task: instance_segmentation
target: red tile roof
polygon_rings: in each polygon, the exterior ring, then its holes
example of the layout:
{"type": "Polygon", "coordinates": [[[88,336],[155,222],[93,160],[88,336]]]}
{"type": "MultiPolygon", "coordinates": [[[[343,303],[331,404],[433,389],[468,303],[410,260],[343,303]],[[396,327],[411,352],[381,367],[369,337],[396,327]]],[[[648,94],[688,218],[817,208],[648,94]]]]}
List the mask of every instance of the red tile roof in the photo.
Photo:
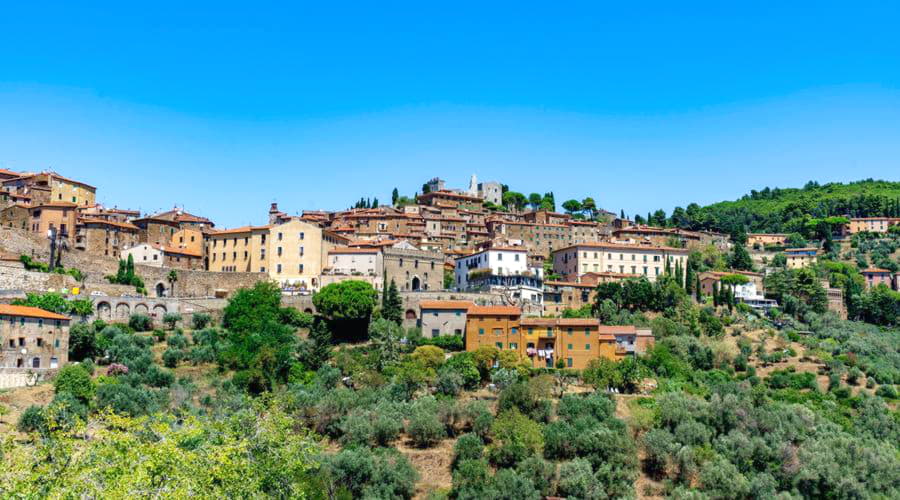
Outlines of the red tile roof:
{"type": "Polygon", "coordinates": [[[504,316],[509,315],[514,316],[518,316],[522,313],[519,308],[511,306],[475,306],[469,308],[468,313],[471,316],[475,315],[492,316],[504,316]]]}
{"type": "Polygon", "coordinates": [[[24,317],[29,317],[56,320],[64,320],[69,321],[69,317],[34,307],[27,306],[0,304],[0,315],[24,317]]]}
{"type": "Polygon", "coordinates": [[[430,309],[447,310],[458,310],[463,309],[467,310],[473,307],[476,307],[474,303],[470,301],[437,300],[433,301],[421,301],[419,304],[422,310],[430,309]]]}
{"type": "Polygon", "coordinates": [[[860,271],[862,273],[891,273],[891,271],[886,269],[880,268],[867,268],[860,271]]]}

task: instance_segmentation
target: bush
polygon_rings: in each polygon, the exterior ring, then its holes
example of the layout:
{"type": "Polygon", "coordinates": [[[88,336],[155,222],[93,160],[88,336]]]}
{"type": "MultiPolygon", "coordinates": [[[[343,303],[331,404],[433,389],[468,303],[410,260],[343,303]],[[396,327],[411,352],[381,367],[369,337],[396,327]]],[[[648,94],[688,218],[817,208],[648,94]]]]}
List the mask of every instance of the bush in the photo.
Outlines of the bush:
{"type": "Polygon", "coordinates": [[[878,387],[875,393],[876,396],[882,397],[886,399],[897,399],[898,395],[897,391],[893,386],[889,385],[882,385],[878,387]]]}
{"type": "Polygon", "coordinates": [[[144,383],[152,387],[170,387],[174,382],[174,375],[171,371],[163,369],[154,364],[150,366],[144,374],[143,379],[144,383]]]}
{"type": "Polygon", "coordinates": [[[423,405],[415,409],[410,417],[406,427],[406,431],[410,436],[415,446],[422,448],[430,447],[436,444],[442,439],[446,437],[446,433],[443,425],[434,410],[423,405]]]}
{"type": "Polygon", "coordinates": [[[489,452],[490,461],[501,467],[512,467],[529,456],[538,455],[543,451],[544,441],[540,425],[516,410],[511,410],[500,414],[495,420],[492,427],[494,442],[489,452]]]}
{"type": "Polygon", "coordinates": [[[464,460],[459,462],[453,472],[452,477],[453,490],[451,496],[455,498],[466,499],[470,499],[487,498],[486,492],[489,487],[490,473],[488,463],[484,460],[464,460]]]}
{"type": "Polygon", "coordinates": [[[580,458],[564,463],[560,466],[558,493],[560,496],[588,499],[586,498],[603,498],[602,491],[602,487],[598,485],[593,473],[590,462],[585,459],[580,458]]]}
{"type": "Polygon", "coordinates": [[[129,371],[128,367],[122,364],[118,363],[113,363],[108,366],[106,376],[128,375],[129,371]]]}
{"type": "Polygon", "coordinates": [[[422,337],[418,337],[417,344],[421,346],[425,345],[429,345],[437,347],[447,351],[451,351],[455,352],[464,350],[464,344],[463,337],[458,335],[445,335],[431,338],[422,337]]]}
{"type": "Polygon", "coordinates": [[[163,353],[162,358],[165,367],[170,368],[175,368],[178,364],[184,357],[183,351],[173,348],[169,348],[163,353]]]}
{"type": "Polygon", "coordinates": [[[508,469],[502,469],[497,472],[490,484],[490,488],[487,493],[486,497],[500,499],[505,498],[531,500],[539,500],[541,495],[531,478],[514,470],[508,469]]]}
{"type": "Polygon", "coordinates": [[[185,349],[188,345],[188,341],[185,335],[179,332],[172,335],[168,336],[167,340],[167,344],[170,348],[179,349],[185,349]]]}
{"type": "Polygon", "coordinates": [[[436,382],[436,388],[438,393],[449,396],[455,397],[460,393],[464,385],[464,381],[462,375],[458,372],[451,369],[442,369],[438,371],[436,382]]]}
{"type": "Polygon", "coordinates": [[[444,362],[445,358],[444,351],[440,348],[435,346],[425,345],[416,348],[411,355],[412,359],[427,368],[433,369],[437,370],[444,362]]]}
{"type": "Polygon", "coordinates": [[[17,429],[21,432],[29,433],[32,432],[38,432],[44,435],[47,431],[47,420],[43,406],[31,405],[21,415],[17,424],[17,429]]]}
{"type": "Polygon", "coordinates": [[[204,329],[212,322],[212,318],[209,314],[205,313],[194,313],[192,316],[192,328],[195,330],[200,330],[204,329]]]}
{"type": "Polygon", "coordinates": [[[367,448],[362,447],[344,450],[325,459],[322,467],[330,486],[329,490],[340,492],[343,488],[347,495],[337,495],[338,497],[367,498],[399,498],[408,499],[412,497],[418,476],[415,470],[403,455],[392,449],[381,449],[374,452],[367,448]]]}
{"type": "Polygon", "coordinates": [[[144,332],[152,330],[152,321],[150,317],[142,314],[132,314],[129,319],[128,326],[133,330],[139,332],[144,332]]]}
{"type": "Polygon", "coordinates": [[[157,408],[156,398],[152,393],[145,389],[139,389],[126,384],[103,384],[98,388],[96,398],[96,407],[99,409],[109,408],[115,412],[131,416],[138,416],[150,413],[157,408]]]}
{"type": "Polygon", "coordinates": [[[173,313],[168,313],[164,314],[162,320],[168,327],[171,330],[175,328],[176,324],[182,320],[182,318],[180,314],[172,312],[173,313]]]}
{"type": "Polygon", "coordinates": [[[157,328],[153,330],[153,336],[156,340],[157,342],[161,342],[165,340],[166,340],[167,334],[165,330],[158,328],[157,328]]]}
{"type": "Polygon", "coordinates": [[[68,393],[84,403],[88,402],[93,398],[95,390],[94,383],[89,373],[83,366],[76,364],[71,364],[63,367],[53,380],[54,389],[56,394],[68,393]]]}
{"type": "Polygon", "coordinates": [[[88,408],[84,403],[68,392],[64,392],[56,395],[51,403],[45,411],[46,419],[53,423],[54,427],[66,430],[72,429],[79,422],[87,422],[88,408]]]}
{"type": "Polygon", "coordinates": [[[479,460],[483,457],[484,444],[481,438],[475,434],[468,433],[460,436],[455,445],[454,452],[453,466],[454,468],[461,462],[465,460],[479,460]]]}
{"type": "Polygon", "coordinates": [[[78,361],[93,358],[98,352],[96,340],[95,329],[90,325],[83,323],[77,323],[71,326],[69,333],[69,361],[78,361]]]}
{"type": "Polygon", "coordinates": [[[481,380],[481,376],[476,363],[471,352],[465,352],[454,355],[446,361],[442,369],[457,372],[462,378],[464,387],[468,389],[473,389],[477,387],[481,380]]]}
{"type": "Polygon", "coordinates": [[[192,364],[197,365],[203,363],[210,363],[216,361],[216,353],[211,346],[204,345],[202,346],[194,346],[189,353],[189,357],[192,364]]]}

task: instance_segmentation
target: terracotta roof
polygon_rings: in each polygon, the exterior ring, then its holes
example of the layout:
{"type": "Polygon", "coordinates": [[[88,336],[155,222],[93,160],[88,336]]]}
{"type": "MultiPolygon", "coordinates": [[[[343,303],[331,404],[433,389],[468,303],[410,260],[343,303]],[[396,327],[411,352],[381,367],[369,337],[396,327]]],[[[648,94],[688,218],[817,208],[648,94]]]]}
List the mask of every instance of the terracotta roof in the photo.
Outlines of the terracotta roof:
{"type": "Polygon", "coordinates": [[[862,273],[891,273],[891,271],[886,269],[880,268],[867,268],[860,271],[862,273]]]}
{"type": "Polygon", "coordinates": [[[32,206],[32,208],[43,208],[47,207],[52,208],[75,208],[79,206],[76,203],[58,201],[56,202],[50,202],[32,206]]]}
{"type": "Polygon", "coordinates": [[[379,250],[374,248],[345,247],[339,247],[333,249],[328,252],[328,254],[377,254],[379,250]]]}
{"type": "Polygon", "coordinates": [[[41,309],[35,307],[15,305],[0,304],[0,315],[29,317],[45,319],[62,320],[68,321],[70,318],[66,316],[41,309]]]}
{"type": "Polygon", "coordinates": [[[465,195],[455,193],[448,191],[443,190],[439,191],[436,191],[419,195],[418,198],[430,198],[438,196],[461,199],[480,202],[484,201],[481,198],[465,195]]]}
{"type": "Polygon", "coordinates": [[[181,248],[170,246],[164,246],[160,249],[167,253],[171,253],[185,255],[193,257],[202,257],[202,252],[191,251],[185,248],[181,248]]]}
{"type": "Polygon", "coordinates": [[[521,319],[520,322],[521,326],[551,326],[551,327],[556,325],[556,318],[527,317],[521,319]]]}
{"type": "Polygon", "coordinates": [[[747,237],[762,236],[782,237],[786,237],[789,235],[785,233],[749,233],[748,232],[747,237]]]}
{"type": "Polygon", "coordinates": [[[636,333],[636,327],[633,325],[600,325],[598,328],[598,332],[602,334],[632,334],[636,333]]]}
{"type": "Polygon", "coordinates": [[[99,224],[119,227],[125,229],[137,231],[139,228],[133,224],[113,221],[97,218],[90,218],[86,217],[79,220],[79,224],[99,224]]]}
{"type": "Polygon", "coordinates": [[[859,221],[876,220],[899,221],[900,221],[900,218],[888,217],[863,217],[861,218],[850,218],[851,221],[859,221]]]}
{"type": "Polygon", "coordinates": [[[228,234],[245,233],[257,230],[269,229],[274,226],[268,225],[263,226],[245,226],[236,228],[228,229],[217,230],[209,234],[212,236],[224,235],[228,234]]]}
{"type": "Polygon", "coordinates": [[[802,248],[788,248],[783,251],[787,252],[791,252],[810,251],[818,251],[818,248],[814,247],[804,247],[802,248]]]}
{"type": "Polygon", "coordinates": [[[599,319],[595,318],[560,318],[557,320],[559,326],[600,326],[599,319]]]}
{"type": "Polygon", "coordinates": [[[689,249],[652,245],[626,244],[603,242],[598,242],[594,243],[579,243],[555,250],[553,253],[569,250],[573,248],[598,248],[603,249],[640,250],[661,251],[683,253],[689,253],[689,249]]]}
{"type": "Polygon", "coordinates": [[[521,310],[519,308],[511,306],[475,306],[469,308],[468,313],[470,315],[499,316],[512,315],[517,316],[521,314],[521,310]]]}
{"type": "Polygon", "coordinates": [[[587,288],[595,288],[597,284],[591,283],[584,283],[561,281],[545,281],[543,285],[552,286],[565,286],[587,288]]]}
{"type": "Polygon", "coordinates": [[[470,301],[436,300],[434,301],[421,301],[419,304],[421,310],[429,309],[448,310],[470,309],[471,307],[476,307],[474,303],[470,301]]]}
{"type": "Polygon", "coordinates": [[[21,173],[5,169],[0,169],[0,175],[12,175],[16,177],[18,177],[22,175],[21,173]]]}

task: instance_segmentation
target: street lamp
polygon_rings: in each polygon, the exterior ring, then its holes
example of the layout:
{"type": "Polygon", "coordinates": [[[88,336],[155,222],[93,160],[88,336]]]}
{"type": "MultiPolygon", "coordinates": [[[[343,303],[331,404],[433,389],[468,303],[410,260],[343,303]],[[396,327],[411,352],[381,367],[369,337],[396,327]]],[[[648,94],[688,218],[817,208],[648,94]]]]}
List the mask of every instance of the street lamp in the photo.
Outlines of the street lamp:
{"type": "Polygon", "coordinates": [[[49,270],[52,272],[54,268],[56,248],[57,244],[57,233],[55,227],[50,227],[47,232],[47,236],[50,241],[50,249],[49,270]]]}

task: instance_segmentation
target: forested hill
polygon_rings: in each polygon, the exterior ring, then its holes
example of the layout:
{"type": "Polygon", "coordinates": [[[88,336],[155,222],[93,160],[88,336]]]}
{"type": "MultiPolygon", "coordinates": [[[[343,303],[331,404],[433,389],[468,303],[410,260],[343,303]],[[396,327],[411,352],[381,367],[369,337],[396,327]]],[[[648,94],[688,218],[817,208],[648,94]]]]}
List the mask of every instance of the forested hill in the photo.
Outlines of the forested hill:
{"type": "Polygon", "coordinates": [[[702,207],[693,202],[685,208],[677,206],[668,220],[662,210],[652,214],[650,223],[658,224],[662,218],[670,226],[699,230],[703,229],[729,233],[742,229],[748,232],[760,232],[781,233],[802,232],[804,222],[812,218],[846,215],[853,217],[887,216],[900,217],[900,182],[867,179],[850,183],[830,183],[822,185],[811,181],[802,188],[765,188],[759,191],[755,190],[735,201],[725,201],[702,207]]]}

